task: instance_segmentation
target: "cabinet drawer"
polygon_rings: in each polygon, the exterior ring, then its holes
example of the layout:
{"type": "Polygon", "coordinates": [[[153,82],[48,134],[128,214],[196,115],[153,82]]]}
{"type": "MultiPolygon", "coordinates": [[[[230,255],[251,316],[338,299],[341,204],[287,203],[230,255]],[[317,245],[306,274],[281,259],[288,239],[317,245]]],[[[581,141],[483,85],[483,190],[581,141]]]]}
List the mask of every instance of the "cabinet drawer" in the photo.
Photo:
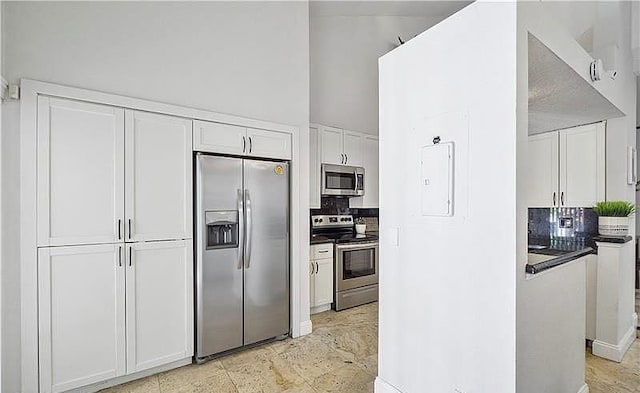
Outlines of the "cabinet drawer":
{"type": "Polygon", "coordinates": [[[333,258],[333,243],[325,243],[319,244],[311,245],[310,258],[314,260],[317,259],[322,259],[333,258]]]}

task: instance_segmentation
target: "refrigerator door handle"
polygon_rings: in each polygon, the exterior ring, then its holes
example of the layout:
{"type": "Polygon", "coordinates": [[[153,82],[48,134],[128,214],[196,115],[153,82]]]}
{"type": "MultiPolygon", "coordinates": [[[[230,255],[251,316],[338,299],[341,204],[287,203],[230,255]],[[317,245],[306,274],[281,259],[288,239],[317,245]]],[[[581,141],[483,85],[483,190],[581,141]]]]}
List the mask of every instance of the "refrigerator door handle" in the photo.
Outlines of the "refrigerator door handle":
{"type": "Polygon", "coordinates": [[[243,199],[243,194],[242,189],[238,189],[237,192],[238,223],[239,227],[238,240],[239,247],[238,248],[238,253],[237,270],[242,269],[243,263],[244,247],[245,241],[243,221],[244,214],[243,199]]]}
{"type": "Polygon", "coordinates": [[[245,267],[247,270],[250,266],[251,258],[251,251],[252,229],[252,215],[251,200],[249,190],[245,188],[244,192],[246,213],[245,239],[245,248],[244,252],[245,260],[245,267]]]}

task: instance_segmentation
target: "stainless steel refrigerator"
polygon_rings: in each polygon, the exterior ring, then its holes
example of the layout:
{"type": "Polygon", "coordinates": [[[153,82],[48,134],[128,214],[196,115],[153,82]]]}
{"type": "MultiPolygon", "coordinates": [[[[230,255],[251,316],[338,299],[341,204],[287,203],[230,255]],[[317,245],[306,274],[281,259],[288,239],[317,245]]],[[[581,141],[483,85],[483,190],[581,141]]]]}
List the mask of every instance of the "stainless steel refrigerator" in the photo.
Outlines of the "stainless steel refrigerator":
{"type": "Polygon", "coordinates": [[[196,153],[196,361],[200,362],[213,355],[270,339],[288,335],[290,326],[289,279],[289,163],[218,156],[196,153]]]}

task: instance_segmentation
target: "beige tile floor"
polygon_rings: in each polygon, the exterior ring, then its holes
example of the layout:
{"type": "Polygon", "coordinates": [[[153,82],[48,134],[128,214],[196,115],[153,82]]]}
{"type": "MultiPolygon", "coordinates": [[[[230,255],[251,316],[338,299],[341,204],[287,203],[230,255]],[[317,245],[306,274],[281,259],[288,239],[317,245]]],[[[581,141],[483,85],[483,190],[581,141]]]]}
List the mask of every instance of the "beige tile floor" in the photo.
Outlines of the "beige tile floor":
{"type": "Polygon", "coordinates": [[[290,339],[265,345],[200,365],[191,365],[104,390],[104,393],[279,393],[348,393],[373,392],[373,385],[377,369],[377,302],[337,313],[330,311],[312,316],[314,333],[294,340],[290,339]]]}
{"type": "MultiPolygon", "coordinates": [[[[337,313],[330,311],[312,316],[314,330],[312,334],[295,340],[290,339],[265,345],[200,365],[191,365],[105,390],[105,393],[279,393],[365,393],[373,392],[373,385],[377,369],[377,302],[337,313]]],[[[636,340],[623,362],[619,364],[596,357],[587,352],[587,364],[586,377],[591,393],[640,393],[640,340],[636,340]]]]}

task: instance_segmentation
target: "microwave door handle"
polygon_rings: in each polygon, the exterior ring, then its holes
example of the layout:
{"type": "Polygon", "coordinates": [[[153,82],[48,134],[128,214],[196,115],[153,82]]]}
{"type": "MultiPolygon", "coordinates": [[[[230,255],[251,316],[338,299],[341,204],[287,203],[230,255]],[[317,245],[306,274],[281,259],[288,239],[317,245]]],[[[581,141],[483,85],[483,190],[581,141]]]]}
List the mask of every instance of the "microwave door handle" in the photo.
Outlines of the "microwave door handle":
{"type": "Polygon", "coordinates": [[[357,169],[354,169],[354,179],[355,177],[354,186],[354,192],[357,193],[358,189],[358,176],[357,169]]]}

